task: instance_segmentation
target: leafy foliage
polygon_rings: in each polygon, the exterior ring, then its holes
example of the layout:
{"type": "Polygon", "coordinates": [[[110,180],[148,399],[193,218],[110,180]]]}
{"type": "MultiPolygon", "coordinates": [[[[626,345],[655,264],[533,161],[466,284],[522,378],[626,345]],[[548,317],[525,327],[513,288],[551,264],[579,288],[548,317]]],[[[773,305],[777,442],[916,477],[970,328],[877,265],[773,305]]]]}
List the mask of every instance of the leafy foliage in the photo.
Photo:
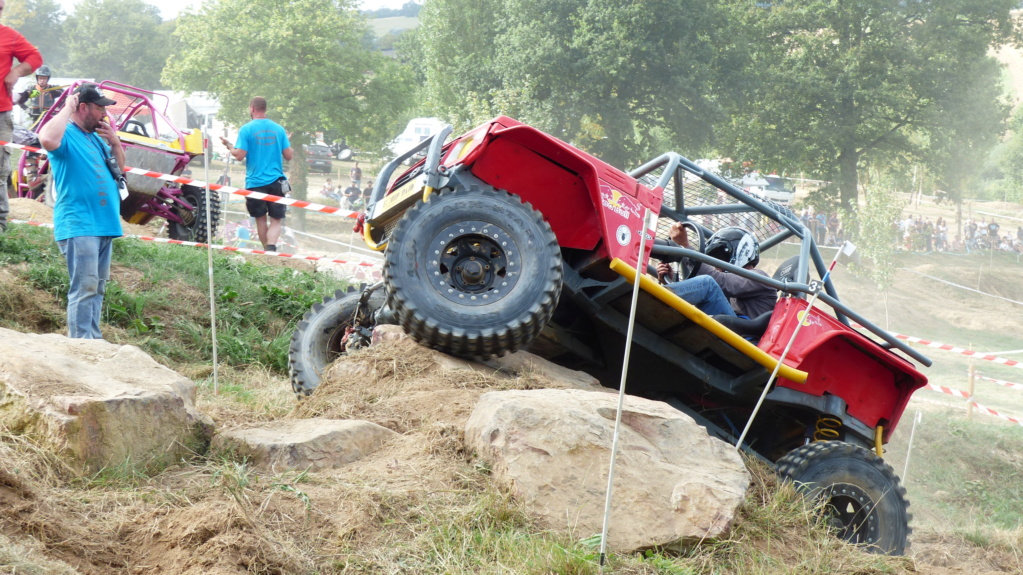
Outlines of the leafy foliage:
{"type": "Polygon", "coordinates": [[[368,29],[353,0],[296,0],[292,2],[251,2],[247,0],[224,0],[204,4],[199,13],[182,15],[177,33],[182,51],[169,61],[163,79],[175,89],[210,91],[221,103],[220,117],[239,126],[247,121],[248,101],[256,95],[268,98],[268,115],[292,133],[301,134],[327,129],[343,134],[351,145],[379,144],[400,131],[400,122],[392,117],[409,104],[410,89],[399,64],[369,48],[365,41],[368,29]]]}
{"type": "Polygon", "coordinates": [[[876,284],[883,297],[887,313],[888,290],[894,283],[897,266],[894,259],[894,251],[899,242],[899,232],[898,223],[906,203],[898,197],[885,184],[870,188],[866,196],[866,205],[845,219],[847,228],[858,227],[858,235],[856,241],[857,248],[872,264],[868,267],[857,266],[853,269],[866,270],[866,274],[876,284]],[[850,218],[856,216],[856,226],[850,226],[850,218]]]}
{"type": "Polygon", "coordinates": [[[67,60],[67,49],[63,30],[65,14],[56,0],[19,0],[21,1],[7,3],[4,10],[6,24],[19,32],[39,50],[43,57],[45,63],[54,69],[54,74],[58,76],[68,76],[67,70],[62,70],[67,60]]]}
{"type": "Polygon", "coordinates": [[[720,24],[727,17],[720,3],[703,0],[652,0],[625,3],[618,0],[507,0],[485,4],[470,0],[440,0],[426,4],[420,14],[421,26],[401,39],[400,46],[423,59],[418,71],[425,79],[428,110],[464,128],[497,114],[509,114],[567,140],[617,166],[637,162],[676,146],[694,150],[709,144],[713,123],[722,120],[721,105],[727,98],[715,86],[734,69],[731,38],[720,24]]]}
{"type": "Polygon", "coordinates": [[[140,0],[82,0],[76,6],[74,13],[65,20],[64,38],[68,51],[67,75],[113,80],[151,90],[161,88],[160,76],[168,56],[171,25],[164,24],[158,7],[140,0]]]}
{"type": "Polygon", "coordinates": [[[1010,16],[1013,0],[954,0],[946,2],[904,2],[896,0],[802,0],[769,5],[747,3],[739,13],[743,27],[751,31],[752,50],[743,90],[746,102],[732,116],[727,152],[772,168],[806,169],[819,176],[838,180],[843,207],[850,209],[857,202],[859,168],[866,163],[883,165],[900,156],[919,154],[922,147],[931,151],[923,157],[957,189],[961,187],[962,164],[943,166],[965,147],[989,145],[1007,110],[997,99],[998,69],[988,52],[991,45],[1016,39],[1018,32],[1010,16]]]}

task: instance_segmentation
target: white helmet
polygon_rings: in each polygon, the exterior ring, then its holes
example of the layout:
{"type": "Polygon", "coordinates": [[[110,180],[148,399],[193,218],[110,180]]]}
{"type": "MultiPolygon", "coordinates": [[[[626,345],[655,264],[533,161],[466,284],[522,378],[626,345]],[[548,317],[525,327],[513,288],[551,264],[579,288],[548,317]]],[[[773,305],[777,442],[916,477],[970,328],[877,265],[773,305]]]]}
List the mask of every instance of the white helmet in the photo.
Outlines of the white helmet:
{"type": "Polygon", "coordinates": [[[707,243],[705,250],[706,255],[713,257],[739,267],[745,267],[751,264],[755,267],[759,261],[760,250],[758,241],[752,233],[740,227],[727,227],[719,230],[711,236],[707,243]]]}

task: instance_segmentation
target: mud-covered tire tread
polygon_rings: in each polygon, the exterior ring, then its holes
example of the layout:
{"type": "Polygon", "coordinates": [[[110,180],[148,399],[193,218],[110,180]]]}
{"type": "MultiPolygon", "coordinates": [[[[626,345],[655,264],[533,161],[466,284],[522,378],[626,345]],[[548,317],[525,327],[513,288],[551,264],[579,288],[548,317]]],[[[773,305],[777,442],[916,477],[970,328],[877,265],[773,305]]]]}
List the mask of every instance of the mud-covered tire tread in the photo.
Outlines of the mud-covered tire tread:
{"type": "MultiPolygon", "coordinates": [[[[886,497],[882,503],[887,504],[893,503],[897,506],[894,511],[905,516],[905,523],[900,526],[882,525],[882,528],[891,528],[904,530],[893,548],[867,548],[872,551],[879,551],[894,555],[903,555],[910,547],[909,537],[912,532],[910,524],[912,516],[908,511],[909,503],[906,490],[892,467],[870,450],[842,441],[820,441],[801,446],[791,451],[776,462],[777,473],[784,480],[792,481],[798,488],[812,493],[818,490],[813,486],[805,483],[802,478],[816,465],[829,460],[840,458],[849,458],[871,468],[878,473],[894,488],[893,497],[886,497]]],[[[874,502],[876,507],[880,503],[874,502]]]]}
{"type": "MultiPolygon", "coordinates": [[[[360,285],[337,291],[331,296],[324,297],[322,301],[313,305],[296,326],[289,347],[289,372],[293,390],[300,398],[311,394],[320,383],[320,374],[327,364],[324,354],[318,357],[318,351],[324,351],[333,334],[345,324],[344,315],[350,316],[354,311],[365,285],[360,285]]],[[[369,305],[372,311],[382,306],[385,299],[380,289],[370,296],[369,305]]]]}
{"type": "MultiPolygon", "coordinates": [[[[560,249],[551,227],[529,203],[505,191],[473,185],[445,192],[425,202],[421,201],[411,207],[393,231],[385,257],[384,276],[392,303],[397,311],[399,321],[406,333],[419,343],[450,354],[468,357],[484,358],[504,355],[521,349],[536,337],[551,318],[561,292],[563,271],[560,249]],[[539,299],[520,313],[490,325],[479,327],[448,325],[429,316],[416,302],[417,296],[412,290],[421,290],[422,286],[414,281],[406,281],[397,274],[403,270],[396,249],[416,232],[421,213],[429,209],[434,202],[454,203],[460,199],[476,199],[507,204],[523,210],[522,215],[527,216],[543,237],[543,244],[528,248],[539,253],[537,269],[529,271],[534,275],[519,281],[532,282],[544,282],[539,299]]],[[[481,210],[475,217],[484,218],[487,214],[481,210]]],[[[502,223],[491,218],[490,222],[498,225],[502,223]]],[[[519,233],[515,228],[510,233],[519,233]]]]}
{"type": "Polygon", "coordinates": [[[182,189],[183,199],[191,204],[193,200],[188,196],[194,196],[197,204],[194,214],[195,220],[191,227],[174,222],[168,222],[168,234],[171,239],[185,241],[193,241],[201,243],[208,243],[215,237],[220,217],[220,196],[219,192],[211,190],[210,199],[210,220],[207,221],[205,204],[206,198],[206,187],[189,186],[185,185],[182,189]]]}

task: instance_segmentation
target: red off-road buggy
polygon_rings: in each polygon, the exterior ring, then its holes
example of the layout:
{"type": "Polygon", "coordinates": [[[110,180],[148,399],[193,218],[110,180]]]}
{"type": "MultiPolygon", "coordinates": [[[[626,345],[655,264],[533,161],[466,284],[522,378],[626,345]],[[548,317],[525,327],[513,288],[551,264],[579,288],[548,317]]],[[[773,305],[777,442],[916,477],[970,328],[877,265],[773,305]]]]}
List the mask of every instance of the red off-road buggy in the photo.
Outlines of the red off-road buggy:
{"type": "MultiPolygon", "coordinates": [[[[106,109],[112,125],[116,128],[124,149],[128,166],[166,174],[180,175],[193,159],[203,154],[202,137],[199,130],[181,130],[167,117],[169,100],[165,95],[105,80],[97,85],[102,93],[117,102],[106,109]]],[[[219,194],[210,194],[210,217],[208,221],[205,207],[206,189],[198,186],[181,185],[150,177],[128,173],[126,178],[130,196],[121,203],[121,217],[129,223],[144,225],[157,216],[168,221],[168,235],[173,239],[207,242],[215,235],[220,213],[219,194]]],[[[17,196],[38,199],[52,205],[55,200],[47,159],[43,155],[26,153],[21,156],[13,173],[13,185],[17,196]]],[[[51,108],[44,113],[33,128],[37,131],[54,117],[81,82],[75,82],[64,91],[51,108]]],[[[20,142],[38,147],[38,140],[20,142]]]]}
{"type": "Polygon", "coordinates": [[[910,529],[905,491],[891,467],[881,459],[882,448],[896,428],[911,394],[927,382],[906,357],[928,366],[931,361],[842,304],[831,280],[810,282],[825,275],[826,265],[811,235],[787,208],[757,199],[675,153],[668,153],[627,174],[545,133],[507,117],[498,117],[445,144],[450,128],[391,162],[381,172],[361,228],[368,245],[385,251],[384,281],[360,291],[340,292],[313,307],[295,331],[290,354],[293,387],[299,395],[312,393],[327,362],[366,343],[375,323],[399,323],[416,341],[456,356],[485,357],[526,349],[569,367],[586,370],[611,387],[618,386],[638,261],[683,257],[764,282],[781,293],[773,314],[753,321],[721,323],[682,300],[643,274],[627,388],[629,392],[669,401],[725,440],[735,444],[798,322],[804,324],[742,446],[829,502],[834,525],[845,539],[888,553],[903,553],[910,529]],[[755,233],[764,251],[783,248],[797,252],[771,279],[664,241],[673,221],[689,221],[693,230],[690,245],[701,245],[715,229],[739,225],[755,233]],[[396,167],[423,149],[427,157],[392,180],[396,167]],[[808,308],[808,296],[821,286],[817,301],[831,309],[808,308]],[[649,238],[642,260],[638,252],[644,228],[649,238]],[[851,319],[866,327],[862,332],[850,328],[851,319]],[[645,210],[657,216],[643,225],[645,210]]]}

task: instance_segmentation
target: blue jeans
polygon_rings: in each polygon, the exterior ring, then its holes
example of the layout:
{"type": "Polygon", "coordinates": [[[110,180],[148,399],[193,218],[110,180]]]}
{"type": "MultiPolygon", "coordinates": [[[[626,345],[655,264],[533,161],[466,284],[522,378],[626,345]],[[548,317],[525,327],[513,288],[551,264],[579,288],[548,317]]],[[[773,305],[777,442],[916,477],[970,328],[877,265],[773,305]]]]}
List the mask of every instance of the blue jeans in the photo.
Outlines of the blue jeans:
{"type": "Polygon", "coordinates": [[[733,316],[737,315],[731,306],[728,299],[724,294],[719,284],[710,275],[699,275],[686,280],[668,283],[665,287],[677,295],[682,299],[695,306],[708,315],[718,315],[723,314],[733,316]]]}
{"type": "Polygon", "coordinates": [[[68,334],[69,338],[94,339],[103,339],[99,327],[106,284],[110,276],[110,267],[113,237],[81,236],[58,241],[61,253],[66,257],[70,280],[67,314],[68,334]]]}

